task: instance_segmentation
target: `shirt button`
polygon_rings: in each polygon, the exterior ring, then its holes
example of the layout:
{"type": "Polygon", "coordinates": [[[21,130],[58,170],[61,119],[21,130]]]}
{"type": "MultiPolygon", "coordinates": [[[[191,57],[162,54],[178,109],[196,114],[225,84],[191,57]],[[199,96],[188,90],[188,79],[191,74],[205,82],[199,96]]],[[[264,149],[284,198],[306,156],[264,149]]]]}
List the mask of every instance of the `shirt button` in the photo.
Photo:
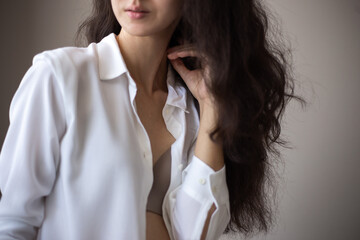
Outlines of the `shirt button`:
{"type": "Polygon", "coordinates": [[[203,178],[200,178],[199,181],[200,184],[204,185],[206,182],[207,181],[203,178]]]}
{"type": "Polygon", "coordinates": [[[179,164],[178,167],[179,170],[181,171],[183,168],[183,164],[179,164]]]}
{"type": "Polygon", "coordinates": [[[143,157],[146,158],[146,154],[144,153],[143,152],[143,157]]]}

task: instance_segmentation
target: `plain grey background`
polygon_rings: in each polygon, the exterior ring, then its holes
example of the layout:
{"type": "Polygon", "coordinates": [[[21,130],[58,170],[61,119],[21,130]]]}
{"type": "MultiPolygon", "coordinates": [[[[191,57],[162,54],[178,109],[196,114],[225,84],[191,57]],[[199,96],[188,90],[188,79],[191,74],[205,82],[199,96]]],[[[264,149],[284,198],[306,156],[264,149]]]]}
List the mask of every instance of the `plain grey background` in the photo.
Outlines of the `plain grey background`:
{"type": "MultiPolygon", "coordinates": [[[[269,235],[258,235],[250,239],[287,240],[311,240],[316,239],[337,240],[360,239],[359,219],[360,215],[360,131],[358,126],[360,117],[360,0],[270,0],[269,5],[280,18],[285,35],[292,43],[295,65],[295,72],[298,82],[297,91],[310,103],[304,111],[297,103],[290,104],[284,119],[283,135],[292,143],[293,149],[282,150],[285,165],[277,170],[282,177],[279,181],[279,198],[278,221],[269,235]]],[[[8,127],[8,112],[11,99],[30,64],[34,55],[45,50],[74,45],[74,35],[79,23],[88,15],[90,8],[90,0],[64,0],[60,1],[50,0],[15,0],[0,2],[0,25],[1,29],[0,48],[1,53],[0,64],[0,144],[1,146],[8,127]]],[[[221,240],[232,239],[240,239],[240,236],[223,236],[221,240]]]]}

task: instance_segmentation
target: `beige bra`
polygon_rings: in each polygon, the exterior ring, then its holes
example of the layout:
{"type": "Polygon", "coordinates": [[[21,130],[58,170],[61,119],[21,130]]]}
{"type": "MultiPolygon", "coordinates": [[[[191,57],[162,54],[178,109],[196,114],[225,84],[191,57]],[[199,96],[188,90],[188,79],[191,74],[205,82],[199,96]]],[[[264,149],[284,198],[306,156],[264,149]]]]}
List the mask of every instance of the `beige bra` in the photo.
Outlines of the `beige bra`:
{"type": "Polygon", "coordinates": [[[166,152],[162,154],[153,167],[153,175],[154,177],[153,184],[148,197],[147,207],[146,208],[147,210],[162,216],[162,206],[164,198],[170,184],[171,170],[171,146],[166,152]]]}

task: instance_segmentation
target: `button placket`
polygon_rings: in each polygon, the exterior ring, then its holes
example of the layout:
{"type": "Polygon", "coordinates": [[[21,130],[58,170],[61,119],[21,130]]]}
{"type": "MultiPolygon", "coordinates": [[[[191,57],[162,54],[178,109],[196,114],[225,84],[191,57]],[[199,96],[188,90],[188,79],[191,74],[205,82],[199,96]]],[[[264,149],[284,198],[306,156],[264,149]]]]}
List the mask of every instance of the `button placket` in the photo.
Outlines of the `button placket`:
{"type": "Polygon", "coordinates": [[[151,150],[150,141],[149,137],[145,129],[138,116],[137,115],[138,121],[138,127],[139,141],[143,151],[143,156],[147,163],[148,165],[149,163],[151,167],[152,165],[152,154],[151,150]]]}
{"type": "Polygon", "coordinates": [[[127,75],[129,82],[129,91],[132,109],[137,121],[136,128],[137,135],[139,140],[140,146],[142,149],[142,155],[148,165],[152,167],[152,153],[150,143],[150,139],[147,133],[145,128],[142,123],[139,116],[138,116],[136,103],[135,99],[137,91],[137,88],[135,83],[131,77],[130,75],[127,75]]]}

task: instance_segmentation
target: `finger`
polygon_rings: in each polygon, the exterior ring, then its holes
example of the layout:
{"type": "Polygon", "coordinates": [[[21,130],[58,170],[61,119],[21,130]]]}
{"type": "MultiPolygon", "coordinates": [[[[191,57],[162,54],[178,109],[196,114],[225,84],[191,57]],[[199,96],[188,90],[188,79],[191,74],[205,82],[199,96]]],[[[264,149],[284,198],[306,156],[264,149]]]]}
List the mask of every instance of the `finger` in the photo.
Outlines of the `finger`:
{"type": "Polygon", "coordinates": [[[179,58],[190,57],[199,57],[199,55],[195,50],[191,49],[183,49],[170,53],[167,55],[169,59],[175,59],[181,57],[179,58]]]}
{"type": "Polygon", "coordinates": [[[187,69],[186,66],[185,66],[180,58],[176,58],[178,59],[171,59],[170,61],[175,70],[178,72],[181,77],[181,78],[185,80],[187,76],[190,71],[190,70],[187,69]]]}

